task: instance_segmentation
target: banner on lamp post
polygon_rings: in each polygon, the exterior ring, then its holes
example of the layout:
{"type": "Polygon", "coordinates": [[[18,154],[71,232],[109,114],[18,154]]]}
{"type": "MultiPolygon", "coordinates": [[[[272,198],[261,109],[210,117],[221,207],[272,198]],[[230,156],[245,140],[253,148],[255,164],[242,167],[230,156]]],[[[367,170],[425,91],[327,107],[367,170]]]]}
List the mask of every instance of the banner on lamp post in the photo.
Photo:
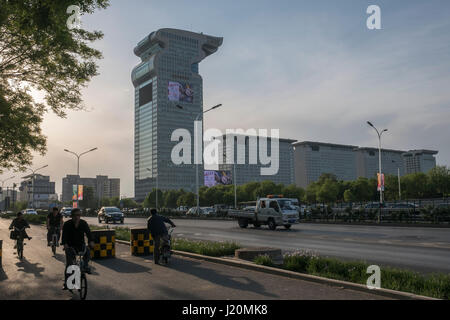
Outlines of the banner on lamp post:
{"type": "Polygon", "coordinates": [[[382,174],[378,173],[377,176],[378,181],[378,185],[377,190],[380,191],[384,191],[385,187],[385,179],[384,174],[382,174]]]}
{"type": "Polygon", "coordinates": [[[78,188],[78,200],[81,201],[83,200],[83,185],[79,185],[78,188]]]}

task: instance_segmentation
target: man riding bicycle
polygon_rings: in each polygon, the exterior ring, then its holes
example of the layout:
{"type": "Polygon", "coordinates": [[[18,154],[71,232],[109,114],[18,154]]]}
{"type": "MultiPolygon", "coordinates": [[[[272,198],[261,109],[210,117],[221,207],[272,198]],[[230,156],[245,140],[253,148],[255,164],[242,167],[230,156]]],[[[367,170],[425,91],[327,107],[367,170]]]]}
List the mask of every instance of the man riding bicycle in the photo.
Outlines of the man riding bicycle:
{"type": "MultiPolygon", "coordinates": [[[[25,230],[26,228],[30,228],[29,224],[28,223],[23,217],[23,216],[22,212],[18,212],[16,216],[17,216],[11,223],[9,227],[9,230],[16,228],[22,232],[23,238],[26,238],[31,241],[32,237],[29,237],[25,230]]],[[[10,238],[12,238],[16,239],[19,235],[14,233],[14,235],[10,238]]],[[[14,249],[16,249],[16,245],[15,244],[14,249]]]]}
{"type": "Polygon", "coordinates": [[[168,235],[168,231],[164,223],[170,224],[173,228],[176,225],[168,218],[157,214],[157,210],[153,208],[151,211],[151,215],[148,221],[147,226],[150,233],[153,239],[154,243],[154,251],[153,255],[155,264],[159,264],[161,240],[168,235]]]}
{"type": "Polygon", "coordinates": [[[57,235],[57,242],[59,242],[60,236],[60,232],[64,223],[62,214],[60,213],[58,207],[53,207],[52,212],[48,214],[46,222],[47,230],[48,230],[47,235],[47,240],[48,246],[50,246],[53,239],[52,238],[54,233],[58,234],[57,235]]]}
{"type": "MultiPolygon", "coordinates": [[[[71,212],[71,219],[65,222],[63,226],[62,239],[62,244],[64,247],[66,258],[66,270],[69,265],[73,265],[76,258],[76,254],[85,250],[86,248],[86,252],[83,257],[84,264],[85,268],[84,272],[89,273],[91,272],[90,268],[88,265],[90,258],[90,252],[89,247],[86,247],[85,240],[85,234],[88,239],[89,246],[93,248],[94,244],[89,226],[86,221],[81,219],[81,210],[77,208],[73,208],[71,212]]],[[[64,284],[64,289],[66,289],[66,281],[64,284]]],[[[66,278],[67,281],[67,274],[65,274],[66,278]]]]}

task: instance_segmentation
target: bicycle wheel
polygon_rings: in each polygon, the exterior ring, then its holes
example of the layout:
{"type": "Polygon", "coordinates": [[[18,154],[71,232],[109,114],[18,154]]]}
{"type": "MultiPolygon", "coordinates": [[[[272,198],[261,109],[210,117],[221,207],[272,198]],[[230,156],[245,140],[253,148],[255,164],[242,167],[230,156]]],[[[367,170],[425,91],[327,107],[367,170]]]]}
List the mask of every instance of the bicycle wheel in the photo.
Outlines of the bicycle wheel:
{"type": "Polygon", "coordinates": [[[19,241],[17,243],[17,251],[18,257],[21,261],[23,258],[23,242],[19,241]]]}
{"type": "Polygon", "coordinates": [[[81,275],[80,286],[82,287],[79,290],[80,298],[81,300],[85,300],[87,295],[87,279],[85,274],[83,272],[81,275]]]}

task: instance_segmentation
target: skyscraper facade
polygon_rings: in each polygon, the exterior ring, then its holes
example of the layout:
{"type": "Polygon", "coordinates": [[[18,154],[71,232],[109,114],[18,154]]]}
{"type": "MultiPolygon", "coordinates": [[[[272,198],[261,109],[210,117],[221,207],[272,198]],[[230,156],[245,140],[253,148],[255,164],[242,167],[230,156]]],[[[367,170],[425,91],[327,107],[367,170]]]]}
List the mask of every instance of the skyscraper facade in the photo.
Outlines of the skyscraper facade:
{"type": "MultiPolygon", "coordinates": [[[[172,133],[177,129],[184,129],[189,131],[194,142],[194,121],[203,110],[203,80],[199,73],[199,63],[206,57],[216,52],[223,42],[222,38],[182,30],[165,28],[154,32],[139,42],[133,51],[142,61],[132,70],[132,81],[135,88],[135,161],[134,166],[135,188],[135,199],[141,202],[154,187],[163,190],[173,189],[196,190],[196,169],[193,163],[193,142],[191,153],[191,163],[176,165],[171,161],[172,148],[180,141],[171,141],[172,133]]],[[[203,165],[199,165],[198,175],[199,181],[203,181],[203,165]]]]}

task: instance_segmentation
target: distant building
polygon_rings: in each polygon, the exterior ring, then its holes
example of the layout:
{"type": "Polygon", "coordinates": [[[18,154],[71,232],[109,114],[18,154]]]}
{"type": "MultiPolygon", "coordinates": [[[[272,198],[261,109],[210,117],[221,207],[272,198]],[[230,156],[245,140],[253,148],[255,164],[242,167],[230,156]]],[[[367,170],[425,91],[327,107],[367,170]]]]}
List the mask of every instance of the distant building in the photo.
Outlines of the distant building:
{"type": "Polygon", "coordinates": [[[19,201],[28,201],[28,207],[38,209],[47,209],[58,201],[58,196],[55,191],[55,182],[51,182],[49,176],[45,176],[38,174],[33,175],[29,175],[22,178],[24,179],[20,185],[19,201]]]}
{"type": "MultiPolygon", "coordinates": [[[[318,142],[305,141],[294,144],[295,173],[295,185],[305,188],[313,182],[317,181],[322,174],[327,173],[334,174],[339,180],[348,181],[356,180],[358,177],[373,178],[379,171],[379,161],[378,148],[368,148],[349,145],[343,145],[318,142]]],[[[409,151],[382,149],[382,173],[393,175],[397,175],[399,171],[401,176],[412,173],[421,172],[425,173],[436,166],[436,160],[435,156],[439,151],[423,150],[415,150],[409,151]]]]}
{"type": "Polygon", "coordinates": [[[265,165],[262,164],[259,152],[260,144],[259,142],[261,138],[267,140],[267,154],[271,156],[271,139],[264,137],[254,137],[256,142],[258,143],[256,164],[250,164],[249,136],[233,134],[234,140],[234,146],[227,146],[227,135],[222,136],[222,140],[224,155],[224,164],[219,164],[219,170],[229,171],[233,179],[236,179],[236,184],[241,185],[250,182],[272,181],[278,184],[281,183],[287,185],[295,183],[294,165],[294,150],[292,145],[296,140],[278,138],[279,148],[279,157],[278,172],[274,175],[261,175],[261,168],[267,168],[271,166],[271,164],[265,165]],[[234,164],[228,164],[226,162],[227,153],[231,155],[231,151],[234,155],[234,164]],[[238,151],[240,147],[245,153],[245,157],[238,158],[238,151]],[[236,177],[234,177],[234,165],[236,166],[236,177]],[[244,164],[239,164],[240,162],[244,164]]]}
{"type": "Polygon", "coordinates": [[[402,154],[405,162],[405,166],[406,174],[422,172],[426,173],[435,167],[436,167],[436,160],[435,155],[438,154],[438,151],[426,150],[412,150],[402,154]]]}
{"type": "Polygon", "coordinates": [[[98,199],[117,197],[120,197],[120,179],[111,179],[107,176],[103,176],[99,175],[94,178],[82,178],[77,175],[68,175],[62,179],[62,192],[61,201],[64,202],[71,201],[72,199],[73,185],[82,185],[85,187],[91,187],[93,190],[94,196],[98,199]]]}
{"type": "Polygon", "coordinates": [[[0,198],[0,211],[2,210],[6,210],[10,208],[14,205],[14,203],[18,201],[18,194],[17,190],[9,189],[10,188],[6,188],[1,191],[0,198]]]}
{"type": "Polygon", "coordinates": [[[295,171],[295,181],[296,185],[305,188],[310,184],[318,180],[323,173],[331,173],[336,175],[338,179],[346,181],[356,179],[356,160],[354,152],[356,146],[306,141],[300,142],[294,144],[295,171]]]}
{"type": "MultiPolygon", "coordinates": [[[[372,178],[376,176],[379,171],[379,152],[378,148],[355,148],[356,158],[356,176],[361,177],[372,178]]],[[[405,175],[405,166],[404,162],[403,155],[405,151],[398,150],[382,149],[381,156],[382,154],[382,172],[386,175],[397,175],[400,168],[400,174],[401,176],[405,175]]]]}

